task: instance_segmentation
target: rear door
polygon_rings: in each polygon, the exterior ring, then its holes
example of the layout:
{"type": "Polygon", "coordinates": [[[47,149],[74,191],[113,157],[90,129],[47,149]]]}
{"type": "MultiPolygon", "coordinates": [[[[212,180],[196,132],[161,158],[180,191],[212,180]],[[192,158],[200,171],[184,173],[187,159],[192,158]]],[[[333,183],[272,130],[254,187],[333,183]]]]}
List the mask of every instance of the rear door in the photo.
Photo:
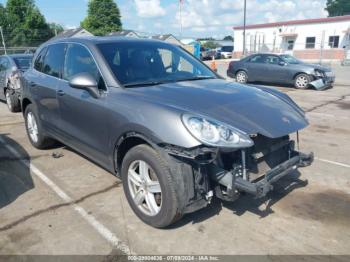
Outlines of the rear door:
{"type": "Polygon", "coordinates": [[[66,56],[64,65],[63,76],[64,81],[60,86],[58,90],[58,99],[60,111],[60,125],[62,130],[73,146],[81,150],[87,155],[103,165],[107,163],[108,133],[107,123],[109,111],[106,109],[105,104],[107,92],[105,83],[103,79],[96,63],[90,51],[83,45],[72,43],[67,46],[66,56]],[[94,77],[99,84],[99,88],[102,95],[97,99],[91,96],[87,91],[73,88],[69,85],[69,81],[75,76],[81,73],[88,73],[94,77]]]}
{"type": "Polygon", "coordinates": [[[246,63],[248,71],[248,79],[251,81],[265,81],[268,79],[266,75],[269,73],[268,69],[264,63],[264,58],[263,60],[264,55],[258,54],[256,55],[251,57],[246,63]]]}
{"type": "Polygon", "coordinates": [[[35,61],[34,68],[28,77],[29,82],[28,84],[33,98],[37,107],[41,121],[47,130],[57,133],[59,124],[59,112],[57,98],[56,96],[58,87],[62,84],[63,80],[61,79],[66,45],[62,43],[50,45],[41,51],[35,61]]]}

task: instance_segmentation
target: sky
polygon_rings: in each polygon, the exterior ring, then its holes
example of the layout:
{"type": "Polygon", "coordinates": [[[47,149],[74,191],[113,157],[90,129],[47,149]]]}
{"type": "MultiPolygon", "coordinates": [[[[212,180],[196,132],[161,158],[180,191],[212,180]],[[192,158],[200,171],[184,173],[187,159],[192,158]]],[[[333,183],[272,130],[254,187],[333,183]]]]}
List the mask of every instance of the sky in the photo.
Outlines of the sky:
{"type": "MultiPolygon", "coordinates": [[[[233,32],[232,27],[243,23],[243,0],[183,0],[182,11],[182,20],[180,13],[179,0],[115,0],[121,12],[123,27],[125,29],[131,29],[148,34],[162,34],[171,33],[178,37],[186,38],[209,37],[220,39],[227,35],[232,35],[233,32]],[[181,34],[181,21],[183,29],[181,34]]],[[[327,13],[324,9],[326,4],[326,0],[247,0],[247,23],[250,24],[272,22],[299,19],[327,17],[327,13]]],[[[66,28],[72,28],[77,27],[87,14],[87,4],[88,0],[35,0],[36,4],[49,22],[54,22],[62,24],[66,28]]],[[[7,0],[0,0],[3,5],[7,0]]]]}

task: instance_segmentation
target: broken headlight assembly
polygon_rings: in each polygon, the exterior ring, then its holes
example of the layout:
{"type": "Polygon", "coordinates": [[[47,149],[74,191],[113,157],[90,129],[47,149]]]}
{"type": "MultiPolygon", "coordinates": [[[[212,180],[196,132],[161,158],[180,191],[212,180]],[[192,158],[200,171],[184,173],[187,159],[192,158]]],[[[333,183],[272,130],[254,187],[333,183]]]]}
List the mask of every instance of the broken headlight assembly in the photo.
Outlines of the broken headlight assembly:
{"type": "Polygon", "coordinates": [[[254,143],[247,134],[237,129],[227,125],[211,119],[205,117],[188,114],[184,114],[182,117],[183,122],[188,131],[198,140],[204,144],[210,146],[232,148],[243,148],[250,147],[254,145],[254,143]]]}
{"type": "Polygon", "coordinates": [[[315,69],[314,73],[316,77],[324,77],[324,72],[323,72],[319,70],[315,69]]]}

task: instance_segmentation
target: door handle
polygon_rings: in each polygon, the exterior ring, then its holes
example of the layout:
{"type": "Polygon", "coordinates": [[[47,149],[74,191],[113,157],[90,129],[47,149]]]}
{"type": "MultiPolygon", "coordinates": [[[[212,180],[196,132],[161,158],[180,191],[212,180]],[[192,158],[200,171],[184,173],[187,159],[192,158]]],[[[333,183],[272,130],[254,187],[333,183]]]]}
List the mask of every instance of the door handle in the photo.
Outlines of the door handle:
{"type": "Polygon", "coordinates": [[[62,90],[58,90],[57,93],[59,96],[64,96],[65,94],[66,93],[62,90]]]}

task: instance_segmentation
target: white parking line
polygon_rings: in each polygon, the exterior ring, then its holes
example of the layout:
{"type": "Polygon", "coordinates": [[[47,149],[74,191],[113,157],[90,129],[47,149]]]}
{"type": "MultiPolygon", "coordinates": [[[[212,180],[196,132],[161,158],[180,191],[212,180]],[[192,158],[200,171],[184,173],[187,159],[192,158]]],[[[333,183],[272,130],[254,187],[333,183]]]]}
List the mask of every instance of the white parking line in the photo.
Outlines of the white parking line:
{"type": "MultiPolygon", "coordinates": [[[[129,246],[122,241],[114,234],[107,228],[102,224],[93,216],[89,214],[84,208],[76,204],[72,204],[72,208],[85,220],[105,239],[116,248],[120,250],[126,254],[134,254],[129,247],[129,246]]],[[[0,142],[12,153],[21,160],[20,161],[29,168],[34,175],[35,175],[54,191],[64,202],[69,203],[75,201],[61,189],[50,179],[34,165],[30,161],[21,159],[22,157],[18,151],[8,144],[0,137],[0,142]]]]}
{"type": "Polygon", "coordinates": [[[343,167],[350,168],[350,165],[334,161],[323,159],[315,157],[315,159],[322,162],[329,163],[335,165],[341,166],[343,167]]]}

